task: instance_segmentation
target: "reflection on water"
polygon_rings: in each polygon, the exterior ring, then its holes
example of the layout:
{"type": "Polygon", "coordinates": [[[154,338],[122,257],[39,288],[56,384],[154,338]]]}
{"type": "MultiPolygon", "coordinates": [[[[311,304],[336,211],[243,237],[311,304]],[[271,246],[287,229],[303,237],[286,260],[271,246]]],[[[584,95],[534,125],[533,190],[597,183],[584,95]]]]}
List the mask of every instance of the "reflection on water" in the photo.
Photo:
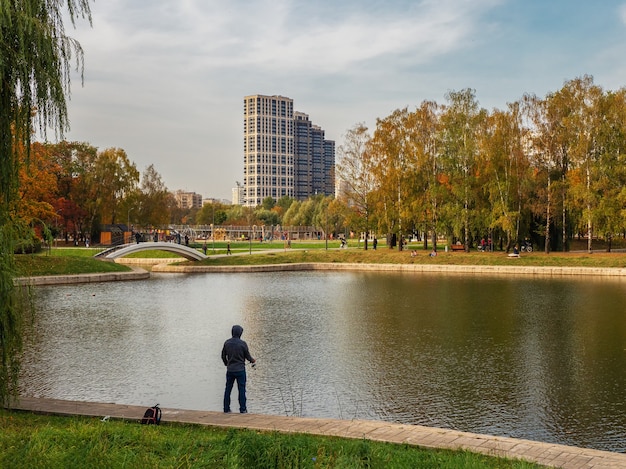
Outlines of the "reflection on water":
{"type": "Polygon", "coordinates": [[[195,409],[220,410],[225,371],[220,359],[221,347],[233,324],[240,323],[258,365],[249,375],[249,408],[252,412],[323,417],[378,419],[626,452],[626,350],[625,285],[621,280],[476,277],[413,274],[292,272],[288,273],[177,275],[157,274],[145,281],[37,288],[37,325],[26,349],[22,388],[22,395],[82,400],[195,409]]]}

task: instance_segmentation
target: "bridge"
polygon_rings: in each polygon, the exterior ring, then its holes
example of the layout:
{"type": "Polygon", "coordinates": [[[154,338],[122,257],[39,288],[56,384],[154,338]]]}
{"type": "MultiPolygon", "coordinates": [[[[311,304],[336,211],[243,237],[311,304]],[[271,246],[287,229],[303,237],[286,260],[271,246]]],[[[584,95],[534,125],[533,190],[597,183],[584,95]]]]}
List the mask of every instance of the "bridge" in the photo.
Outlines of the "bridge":
{"type": "Polygon", "coordinates": [[[165,242],[141,242],[143,243],[129,244],[114,247],[103,251],[95,255],[94,257],[112,260],[136,252],[151,250],[158,250],[172,252],[177,254],[189,260],[200,260],[205,259],[209,256],[207,256],[197,250],[181,244],[165,242]]]}

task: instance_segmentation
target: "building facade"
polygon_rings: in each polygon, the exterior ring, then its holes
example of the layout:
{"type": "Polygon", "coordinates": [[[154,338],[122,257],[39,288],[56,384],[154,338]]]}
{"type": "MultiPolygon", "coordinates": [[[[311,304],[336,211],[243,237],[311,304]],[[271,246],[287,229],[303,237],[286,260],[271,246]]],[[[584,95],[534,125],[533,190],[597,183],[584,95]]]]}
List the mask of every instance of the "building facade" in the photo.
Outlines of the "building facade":
{"type": "Polygon", "coordinates": [[[190,192],[179,190],[174,193],[174,195],[176,200],[179,207],[184,209],[201,208],[203,203],[202,195],[194,192],[190,192]]]}
{"type": "Polygon", "coordinates": [[[293,100],[282,96],[270,96],[255,95],[244,97],[244,205],[251,206],[259,206],[266,197],[271,197],[277,200],[283,196],[293,197],[294,179],[294,143],[293,100]]]}
{"type": "Polygon", "coordinates": [[[329,195],[334,193],[334,142],[325,140],[323,130],[310,121],[308,115],[293,110],[293,99],[281,96],[252,95],[244,97],[244,172],[243,195],[239,201],[241,205],[254,206],[260,205],[265,197],[272,197],[275,201],[284,196],[303,200],[315,194],[321,193],[329,195]]]}

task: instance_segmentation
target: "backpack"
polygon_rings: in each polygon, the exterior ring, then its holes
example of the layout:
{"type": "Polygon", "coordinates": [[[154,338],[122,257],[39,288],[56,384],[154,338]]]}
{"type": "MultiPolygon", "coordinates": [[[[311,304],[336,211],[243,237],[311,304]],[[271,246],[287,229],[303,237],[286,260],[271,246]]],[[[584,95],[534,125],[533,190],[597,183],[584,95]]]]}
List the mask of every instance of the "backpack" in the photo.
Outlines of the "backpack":
{"type": "Polygon", "coordinates": [[[158,404],[154,405],[156,406],[151,407],[146,410],[142,419],[141,420],[141,424],[154,424],[158,425],[161,420],[162,411],[158,404]]]}

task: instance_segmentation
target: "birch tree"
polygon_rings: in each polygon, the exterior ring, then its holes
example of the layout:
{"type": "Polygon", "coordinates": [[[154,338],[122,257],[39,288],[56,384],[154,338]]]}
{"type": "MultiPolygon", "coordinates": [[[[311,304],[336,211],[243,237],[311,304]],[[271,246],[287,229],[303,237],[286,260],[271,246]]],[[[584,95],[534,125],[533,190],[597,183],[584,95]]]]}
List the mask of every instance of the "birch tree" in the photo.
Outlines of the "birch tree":
{"type": "Polygon", "coordinates": [[[345,200],[348,206],[355,215],[355,220],[358,227],[364,231],[365,235],[364,249],[368,250],[368,235],[370,228],[370,220],[373,204],[372,194],[375,188],[374,167],[369,149],[370,137],[367,127],[362,123],[356,125],[346,133],[343,144],[338,147],[338,161],[336,165],[336,174],[339,179],[340,192],[339,197],[345,200]]]}

